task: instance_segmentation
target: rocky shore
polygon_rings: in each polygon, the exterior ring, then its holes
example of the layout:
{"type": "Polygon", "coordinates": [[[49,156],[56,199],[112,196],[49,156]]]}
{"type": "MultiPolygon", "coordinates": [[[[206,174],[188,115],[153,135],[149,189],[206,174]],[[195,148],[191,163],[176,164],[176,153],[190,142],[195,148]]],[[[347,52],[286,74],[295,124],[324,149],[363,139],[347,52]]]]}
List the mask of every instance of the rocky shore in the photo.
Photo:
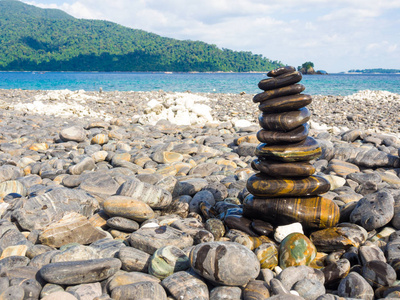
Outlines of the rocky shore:
{"type": "Polygon", "coordinates": [[[296,221],[286,227],[243,218],[242,205],[247,193],[246,182],[255,172],[251,165],[258,142],[258,105],[252,101],[254,95],[151,92],[96,92],[0,90],[0,299],[266,299],[367,299],[400,298],[400,177],[400,118],[398,114],[400,95],[384,92],[364,91],[346,97],[313,95],[312,103],[308,106],[311,112],[310,133],[322,146],[322,155],[312,162],[318,175],[328,180],[332,188],[322,196],[333,201],[341,208],[339,224],[330,229],[306,228],[296,221]],[[306,265],[281,268],[292,258],[280,255],[287,252],[285,237],[292,232],[301,232],[308,236],[318,252],[316,258],[306,265]]]}

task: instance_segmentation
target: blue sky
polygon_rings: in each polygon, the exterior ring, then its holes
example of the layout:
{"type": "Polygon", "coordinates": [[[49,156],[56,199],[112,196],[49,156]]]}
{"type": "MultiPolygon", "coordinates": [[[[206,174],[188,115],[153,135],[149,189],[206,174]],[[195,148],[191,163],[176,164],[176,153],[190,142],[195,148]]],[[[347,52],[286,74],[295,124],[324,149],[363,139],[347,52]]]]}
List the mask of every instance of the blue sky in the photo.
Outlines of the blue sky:
{"type": "Polygon", "coordinates": [[[100,19],[112,21],[131,28],[141,29],[164,36],[180,39],[198,40],[217,45],[218,47],[252,52],[296,67],[307,61],[314,61],[315,68],[325,70],[331,73],[366,68],[393,68],[400,69],[400,0],[241,0],[76,0],[36,0],[23,2],[42,7],[62,9],[76,18],[100,19]]]}

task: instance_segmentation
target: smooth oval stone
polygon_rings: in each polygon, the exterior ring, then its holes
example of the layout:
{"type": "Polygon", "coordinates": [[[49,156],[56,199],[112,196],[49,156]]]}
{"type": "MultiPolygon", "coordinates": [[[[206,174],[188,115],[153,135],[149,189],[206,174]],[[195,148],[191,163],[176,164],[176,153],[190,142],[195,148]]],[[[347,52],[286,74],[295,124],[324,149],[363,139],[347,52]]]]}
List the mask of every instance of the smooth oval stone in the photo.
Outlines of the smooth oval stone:
{"type": "Polygon", "coordinates": [[[358,201],[356,206],[352,212],[350,216],[350,221],[360,225],[368,231],[379,228],[384,226],[390,222],[394,215],[394,199],[392,195],[386,191],[381,191],[376,193],[367,195],[363,198],[358,201]]]}
{"type": "Polygon", "coordinates": [[[241,299],[242,291],[239,287],[221,286],[217,286],[210,291],[210,300],[222,300],[220,299],[229,300],[234,300],[241,299]]]}
{"type": "Polygon", "coordinates": [[[273,280],[278,280],[281,284],[280,291],[288,291],[292,290],[295,284],[301,280],[306,278],[309,279],[317,280],[322,283],[324,282],[324,277],[323,273],[319,270],[309,266],[301,265],[299,266],[293,266],[282,270],[275,278],[271,280],[271,284],[273,280]]]}
{"type": "Polygon", "coordinates": [[[324,268],[322,270],[323,274],[324,272],[325,282],[326,286],[329,287],[335,288],[340,281],[342,279],[348,275],[350,271],[351,265],[348,259],[341,259],[328,265],[324,268]]]}
{"type": "Polygon", "coordinates": [[[308,265],[313,261],[316,256],[317,252],[316,248],[313,244],[304,234],[298,233],[292,233],[287,236],[281,243],[279,247],[279,266],[283,269],[293,266],[308,265]]]}
{"type": "Polygon", "coordinates": [[[321,197],[275,198],[257,198],[252,195],[250,195],[245,198],[243,205],[243,212],[244,216],[263,220],[272,224],[283,225],[299,222],[306,228],[326,228],[334,226],[338,223],[340,215],[339,208],[334,201],[321,197]]]}
{"type": "Polygon", "coordinates": [[[295,110],[286,112],[274,113],[261,113],[258,118],[259,124],[263,129],[267,130],[284,131],[288,131],[292,130],[309,121],[311,113],[306,107],[295,110]]]}
{"type": "Polygon", "coordinates": [[[121,260],[114,258],[106,258],[102,259],[67,262],[51,263],[42,267],[39,272],[40,276],[45,280],[50,283],[65,285],[73,285],[101,281],[110,277],[116,273],[121,267],[121,260]]]}
{"type": "Polygon", "coordinates": [[[128,232],[132,232],[138,229],[139,229],[139,225],[136,221],[129,219],[121,217],[114,217],[107,219],[106,224],[110,227],[115,229],[124,231],[128,232]]]}
{"type": "Polygon", "coordinates": [[[131,247],[122,247],[118,253],[118,257],[121,261],[122,263],[122,269],[129,272],[135,271],[140,272],[146,272],[148,269],[149,262],[151,256],[147,253],[138,249],[131,247]]]}
{"type": "Polygon", "coordinates": [[[305,123],[289,131],[280,131],[268,130],[262,129],[258,131],[256,135],[258,140],[263,143],[279,144],[283,144],[294,143],[300,142],[306,139],[309,133],[309,123],[305,123]]]}
{"type": "Polygon", "coordinates": [[[373,288],[377,288],[385,286],[391,286],[395,282],[397,278],[396,271],[390,265],[385,262],[375,260],[377,261],[372,261],[366,262],[363,266],[362,271],[362,275],[366,280],[373,288]]]}
{"type": "Polygon", "coordinates": [[[86,138],[86,134],[83,128],[79,126],[73,126],[71,127],[65,128],[60,131],[59,135],[61,140],[65,142],[70,141],[81,142],[85,140],[86,138]]]}
{"type": "Polygon", "coordinates": [[[106,213],[111,216],[118,216],[123,217],[137,221],[142,222],[148,219],[154,218],[154,212],[149,205],[141,201],[131,197],[125,196],[111,196],[105,200],[103,204],[103,208],[106,213]]]}
{"type": "Polygon", "coordinates": [[[10,269],[17,267],[27,266],[30,261],[28,257],[22,256],[11,256],[7,257],[0,259],[0,272],[4,272],[5,270],[10,269]]]}
{"type": "Polygon", "coordinates": [[[260,235],[268,236],[270,234],[274,231],[274,227],[269,223],[261,220],[253,220],[253,222],[251,224],[253,231],[260,235]]]}
{"type": "Polygon", "coordinates": [[[368,235],[366,231],[361,227],[354,224],[350,224],[344,223],[339,226],[313,232],[310,236],[311,241],[312,241],[319,251],[325,252],[329,252],[336,251],[344,249],[348,249],[352,247],[358,247],[366,241],[368,235]]]}
{"type": "Polygon", "coordinates": [[[2,290],[0,294],[0,299],[3,300],[23,300],[24,298],[25,293],[24,289],[20,286],[16,285],[6,288],[3,292],[2,290]]]}
{"type": "MultiPolygon", "coordinates": [[[[40,295],[40,299],[44,298],[49,295],[59,292],[64,292],[64,290],[62,286],[56,284],[52,284],[48,283],[44,285],[42,290],[41,291],[40,295]]],[[[60,299],[64,299],[62,298],[57,298],[60,299]]]]}
{"type": "Polygon", "coordinates": [[[261,280],[251,280],[246,286],[243,291],[243,299],[259,300],[263,300],[270,297],[269,287],[267,283],[261,280]]]}
{"type": "Polygon", "coordinates": [[[321,154],[322,150],[318,143],[315,139],[311,137],[307,137],[304,141],[298,143],[287,145],[273,145],[262,143],[258,145],[255,151],[254,155],[264,158],[268,158],[286,162],[308,161],[314,159],[318,158],[321,154]]]}
{"type": "Polygon", "coordinates": [[[151,275],[145,273],[137,272],[125,272],[123,273],[118,273],[111,277],[107,284],[107,288],[110,292],[111,291],[117,287],[125,285],[132,284],[140,282],[151,282],[160,283],[159,279],[151,275]]]}
{"type": "Polygon", "coordinates": [[[165,208],[172,202],[172,196],[170,192],[164,189],[157,186],[142,182],[136,179],[125,181],[116,192],[117,195],[127,196],[141,201],[147,204],[152,208],[160,209],[165,208]]]}
{"type": "Polygon", "coordinates": [[[178,229],[190,235],[193,239],[193,243],[196,244],[200,244],[198,243],[213,241],[214,239],[212,233],[204,229],[204,224],[200,221],[198,219],[191,217],[190,217],[183,219],[179,219],[170,224],[171,227],[178,229]]]}
{"type": "Polygon", "coordinates": [[[260,264],[255,254],[247,248],[239,244],[230,242],[210,242],[196,245],[190,253],[190,262],[193,270],[201,276],[215,283],[224,285],[239,286],[247,284],[251,279],[255,279],[258,275],[260,270],[260,264]],[[245,264],[246,268],[242,268],[245,264]]]}
{"type": "Polygon", "coordinates": [[[128,299],[133,300],[156,299],[163,300],[167,300],[167,296],[165,291],[160,284],[153,282],[139,282],[137,283],[131,284],[117,287],[113,289],[111,294],[111,298],[117,300],[124,300],[128,299]]]}
{"type": "Polygon", "coordinates": [[[14,180],[9,180],[11,181],[7,181],[0,183],[0,200],[2,200],[6,195],[14,193],[20,194],[21,196],[25,196],[27,195],[27,191],[25,187],[21,182],[14,180]]]}
{"type": "Polygon", "coordinates": [[[147,228],[143,227],[136,231],[132,233],[129,239],[131,246],[152,255],[158,248],[165,246],[175,246],[181,249],[188,247],[193,245],[193,238],[188,234],[177,229],[173,228],[169,226],[160,226],[153,228],[147,228]]]}
{"type": "Polygon", "coordinates": [[[253,98],[253,102],[256,103],[271,99],[278,97],[288,96],[289,95],[298,94],[304,91],[305,90],[305,86],[301,84],[294,84],[292,85],[286,86],[281,88],[265,91],[254,96],[253,98]]]}
{"type": "Polygon", "coordinates": [[[275,98],[261,102],[259,105],[259,110],[263,112],[271,113],[295,110],[304,107],[312,102],[312,96],[305,94],[297,94],[293,95],[275,98]]]}
{"type": "Polygon", "coordinates": [[[262,160],[256,159],[252,161],[252,167],[256,170],[261,172],[265,174],[276,178],[299,177],[305,177],[310,176],[315,173],[315,167],[308,162],[294,162],[288,163],[271,160],[262,160]]]}
{"type": "Polygon", "coordinates": [[[254,252],[260,262],[262,270],[263,269],[274,269],[278,264],[278,248],[275,244],[269,243],[264,243],[254,250],[254,252]]]}
{"type": "Polygon", "coordinates": [[[220,219],[212,218],[210,219],[208,219],[205,223],[205,229],[209,231],[213,234],[215,242],[216,241],[218,240],[225,235],[225,227],[224,223],[220,219]]]}
{"type": "Polygon", "coordinates": [[[287,73],[291,73],[295,71],[296,71],[295,67],[291,66],[283,66],[285,67],[280,67],[272,70],[267,73],[267,76],[270,77],[274,77],[282,75],[287,73]]]}
{"type": "Polygon", "coordinates": [[[293,84],[298,82],[301,81],[302,77],[301,73],[296,71],[292,71],[294,72],[286,72],[282,74],[275,77],[264,79],[262,80],[258,83],[258,87],[263,90],[270,90],[279,88],[293,84]]]}
{"type": "Polygon", "coordinates": [[[173,274],[164,279],[161,284],[175,299],[196,300],[209,300],[209,293],[207,285],[203,281],[193,274],[187,272],[181,271],[173,274]]]}
{"type": "Polygon", "coordinates": [[[257,236],[257,234],[252,230],[251,225],[252,221],[251,220],[239,215],[229,215],[225,217],[224,221],[226,225],[229,229],[237,229],[242,231],[250,235],[251,236],[257,236]]]}
{"type": "Polygon", "coordinates": [[[350,272],[345,278],[341,280],[338,289],[338,294],[340,297],[344,297],[360,299],[373,300],[374,298],[374,292],[372,288],[364,278],[359,274],[355,272],[350,272]]]}
{"type": "Polygon", "coordinates": [[[174,246],[167,246],[159,248],[155,251],[150,260],[149,264],[148,273],[162,280],[176,272],[187,270],[190,266],[189,259],[182,250],[174,246]]]}
{"type": "Polygon", "coordinates": [[[379,260],[385,262],[386,262],[386,258],[384,252],[378,246],[374,244],[369,244],[371,245],[364,245],[359,248],[359,256],[363,266],[366,262],[375,260],[379,260]]]}
{"type": "Polygon", "coordinates": [[[330,182],[321,176],[311,176],[304,178],[294,179],[296,178],[283,179],[285,178],[279,179],[267,176],[261,173],[251,175],[247,182],[247,188],[249,192],[255,196],[264,197],[304,196],[311,196],[325,193],[330,190],[330,182]]]}

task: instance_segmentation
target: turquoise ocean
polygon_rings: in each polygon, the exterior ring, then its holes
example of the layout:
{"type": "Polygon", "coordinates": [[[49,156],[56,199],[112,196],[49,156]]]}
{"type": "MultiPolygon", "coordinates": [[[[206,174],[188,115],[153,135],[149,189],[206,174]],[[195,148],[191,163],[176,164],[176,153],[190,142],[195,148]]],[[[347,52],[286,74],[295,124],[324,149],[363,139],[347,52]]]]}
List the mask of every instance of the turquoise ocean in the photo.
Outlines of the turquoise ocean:
{"type": "MultiPolygon", "coordinates": [[[[253,94],[261,92],[257,86],[258,82],[267,76],[262,73],[172,73],[150,72],[0,72],[0,89],[47,90],[55,90],[64,89],[75,90],[98,91],[100,87],[103,91],[149,91],[160,90],[178,92],[186,92],[184,91],[211,93],[231,93],[235,94],[243,92],[253,94]]],[[[305,93],[315,95],[347,95],[355,93],[361,90],[381,90],[400,94],[400,74],[344,74],[317,75],[304,75],[301,83],[307,87],[305,93]]]]}

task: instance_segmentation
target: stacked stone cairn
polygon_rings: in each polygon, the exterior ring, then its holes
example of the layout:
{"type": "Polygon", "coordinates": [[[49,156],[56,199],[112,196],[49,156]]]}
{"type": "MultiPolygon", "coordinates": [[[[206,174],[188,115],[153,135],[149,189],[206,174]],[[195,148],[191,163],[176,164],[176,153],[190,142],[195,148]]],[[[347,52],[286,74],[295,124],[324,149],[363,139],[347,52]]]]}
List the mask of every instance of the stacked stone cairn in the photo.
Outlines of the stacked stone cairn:
{"type": "Polygon", "coordinates": [[[312,96],[300,93],[305,89],[304,85],[298,83],[302,78],[301,73],[297,72],[294,67],[286,66],[271,71],[266,75],[271,78],[261,80],[257,86],[264,91],[253,98],[254,103],[259,103],[260,114],[258,120],[262,128],[257,134],[257,139],[261,142],[256,149],[255,154],[257,158],[252,163],[252,167],[259,172],[248,178],[247,188],[250,193],[243,203],[243,212],[246,217],[266,221],[276,225],[284,225],[296,222],[300,222],[305,229],[320,229],[335,226],[339,220],[339,207],[332,201],[319,195],[330,191],[330,183],[325,178],[315,175],[315,168],[310,162],[320,156],[322,152],[321,147],[315,139],[309,136],[309,121],[311,114],[306,106],[312,102],[312,96]]]}

